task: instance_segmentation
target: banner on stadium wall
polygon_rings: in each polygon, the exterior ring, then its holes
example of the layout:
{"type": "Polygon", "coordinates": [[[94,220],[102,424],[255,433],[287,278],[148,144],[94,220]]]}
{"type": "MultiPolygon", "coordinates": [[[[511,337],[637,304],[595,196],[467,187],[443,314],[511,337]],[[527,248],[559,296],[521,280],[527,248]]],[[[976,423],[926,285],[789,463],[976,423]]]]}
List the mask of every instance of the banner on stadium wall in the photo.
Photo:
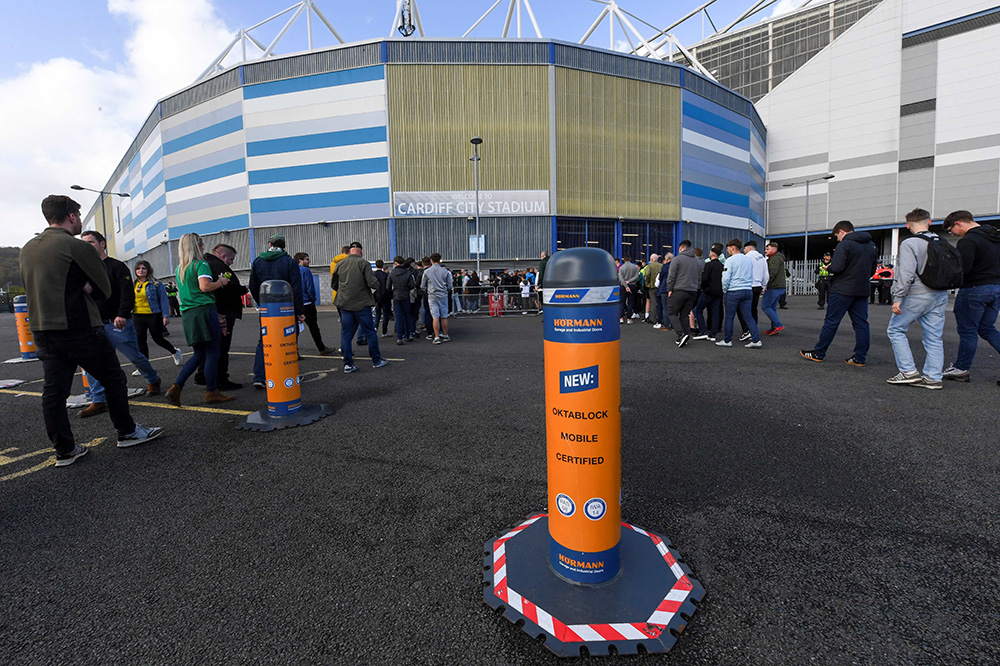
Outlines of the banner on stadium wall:
{"type": "MultiPolygon", "coordinates": [[[[394,192],[394,205],[393,212],[395,217],[447,217],[475,215],[476,191],[442,191],[440,192],[394,192]]],[[[496,216],[549,215],[549,190],[510,190],[494,191],[480,190],[479,195],[480,217],[496,216]]]]}

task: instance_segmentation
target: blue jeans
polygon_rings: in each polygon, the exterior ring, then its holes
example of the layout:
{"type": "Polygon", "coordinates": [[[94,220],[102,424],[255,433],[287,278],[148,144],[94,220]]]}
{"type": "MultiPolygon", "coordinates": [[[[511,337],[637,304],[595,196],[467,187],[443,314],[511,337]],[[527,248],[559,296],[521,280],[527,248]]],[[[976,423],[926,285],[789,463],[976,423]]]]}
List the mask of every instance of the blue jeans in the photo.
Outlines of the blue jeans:
{"type": "MultiPolygon", "coordinates": [[[[147,359],[138,348],[138,342],[133,322],[129,318],[123,330],[116,329],[112,323],[104,324],[104,330],[109,340],[117,351],[121,353],[138,368],[147,384],[154,384],[159,381],[158,375],[147,359]]],[[[90,394],[94,403],[106,403],[105,391],[102,385],[94,378],[91,384],[90,394]]]]}
{"type": "Polygon", "coordinates": [[[857,297],[831,293],[828,300],[827,309],[819,340],[814,348],[817,358],[823,359],[834,338],[841,321],[845,314],[849,314],[855,333],[855,344],[854,355],[860,362],[865,363],[870,344],[870,331],[867,319],[868,309],[868,300],[866,296],[857,297]]]}
{"type": "Polygon", "coordinates": [[[751,289],[732,290],[724,294],[725,317],[724,328],[724,341],[732,342],[734,327],[734,318],[739,311],[749,327],[752,342],[760,342],[760,336],[758,327],[751,315],[751,305],[753,298],[753,293],[751,289]]]}
{"type": "Polygon", "coordinates": [[[656,315],[657,323],[663,325],[670,326],[668,311],[669,307],[669,300],[667,292],[660,292],[657,294],[658,304],[656,315]]]}
{"type": "Polygon", "coordinates": [[[353,365],[353,354],[352,343],[354,335],[357,332],[367,340],[369,355],[373,363],[377,363],[382,360],[378,343],[378,338],[374,328],[371,308],[367,308],[357,311],[341,310],[342,327],[341,338],[342,353],[345,365],[353,365]]]}
{"type": "Polygon", "coordinates": [[[970,287],[964,287],[959,290],[954,306],[954,312],[960,341],[958,353],[954,366],[961,370],[967,370],[971,368],[978,344],[977,335],[987,341],[996,350],[1000,353],[1000,332],[995,327],[1000,309],[1000,283],[970,287]]]}
{"type": "Polygon", "coordinates": [[[948,293],[943,291],[926,294],[912,294],[904,297],[901,305],[902,315],[892,314],[886,333],[892,345],[897,367],[902,373],[913,373],[916,368],[906,333],[913,321],[919,321],[922,333],[922,341],[926,356],[922,374],[930,380],[942,381],[944,354],[942,338],[945,320],[945,312],[948,301],[948,293]]]}
{"type": "MultiPolygon", "coordinates": [[[[210,311],[208,320],[211,339],[209,342],[199,343],[192,345],[194,353],[183,366],[174,383],[182,388],[189,377],[196,372],[199,367],[204,363],[205,387],[207,392],[217,391],[218,373],[218,364],[222,337],[216,309],[212,307],[210,311]]],[[[263,361],[262,363],[262,377],[263,375],[263,361]]]]}
{"type": "Polygon", "coordinates": [[[786,289],[782,288],[775,288],[764,291],[761,297],[761,308],[770,321],[772,329],[784,326],[778,316],[776,306],[780,298],[786,293],[786,289]]]}
{"type": "Polygon", "coordinates": [[[402,340],[411,335],[412,330],[415,325],[411,320],[412,312],[411,306],[409,300],[393,300],[394,316],[394,322],[396,337],[397,340],[402,340]]]}
{"type": "Polygon", "coordinates": [[[707,334],[711,337],[715,337],[721,327],[721,313],[722,297],[715,295],[710,295],[702,291],[695,309],[695,317],[698,327],[702,334],[707,334]],[[703,313],[707,309],[709,310],[712,321],[712,330],[708,331],[703,313]]]}

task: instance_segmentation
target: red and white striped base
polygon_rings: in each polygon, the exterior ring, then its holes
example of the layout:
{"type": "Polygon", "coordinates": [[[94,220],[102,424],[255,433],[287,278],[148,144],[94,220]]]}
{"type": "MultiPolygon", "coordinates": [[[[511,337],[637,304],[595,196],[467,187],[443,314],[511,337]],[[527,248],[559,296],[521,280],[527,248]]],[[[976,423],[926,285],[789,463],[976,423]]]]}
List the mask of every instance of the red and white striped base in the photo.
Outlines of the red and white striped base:
{"type": "Polygon", "coordinates": [[[509,587],[507,575],[507,542],[516,537],[524,530],[547,515],[539,514],[529,518],[495,540],[492,544],[492,593],[508,607],[539,627],[558,642],[565,643],[580,643],[638,641],[660,638],[674,620],[683,605],[693,593],[695,586],[661,537],[624,522],[622,526],[650,539],[666,563],[676,580],[657,607],[644,621],[582,624],[566,624],[540,606],[509,587]]]}

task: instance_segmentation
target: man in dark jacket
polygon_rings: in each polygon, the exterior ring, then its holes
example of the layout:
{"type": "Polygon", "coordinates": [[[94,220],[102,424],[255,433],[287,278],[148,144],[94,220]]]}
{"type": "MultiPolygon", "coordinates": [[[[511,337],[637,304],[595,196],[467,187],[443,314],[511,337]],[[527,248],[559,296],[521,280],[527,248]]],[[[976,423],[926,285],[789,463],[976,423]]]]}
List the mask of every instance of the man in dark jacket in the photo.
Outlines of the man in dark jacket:
{"type": "MultiPolygon", "coordinates": [[[[130,269],[122,262],[107,255],[107,241],[103,235],[93,229],[81,233],[81,239],[91,244],[98,253],[106,269],[112,290],[108,298],[98,302],[98,308],[105,332],[114,347],[118,351],[134,364],[147,383],[146,395],[153,396],[160,394],[161,380],[145,355],[139,350],[137,337],[134,325],[131,319],[135,303],[135,296],[130,269]]],[[[80,418],[87,418],[107,411],[105,389],[97,379],[90,384],[91,404],[80,413],[80,418]]]]}
{"type": "Polygon", "coordinates": [[[378,288],[378,280],[374,277],[370,263],[362,258],[362,244],[356,241],[350,244],[348,257],[339,262],[332,277],[333,285],[337,292],[334,305],[340,309],[342,322],[341,343],[344,365],[344,372],[349,374],[357,370],[353,357],[352,341],[355,333],[360,329],[362,335],[367,341],[368,352],[374,368],[385,367],[388,363],[380,354],[378,338],[373,325],[372,308],[375,303],[373,293],[378,288]]]}
{"type": "Polygon", "coordinates": [[[311,259],[308,253],[300,252],[293,257],[298,263],[302,282],[303,300],[303,313],[305,317],[305,323],[317,347],[319,354],[324,356],[333,354],[333,350],[327,347],[323,341],[321,330],[318,324],[317,306],[319,298],[313,274],[310,268],[311,259]]]}
{"type": "MultiPolygon", "coordinates": [[[[227,334],[221,337],[220,353],[218,362],[217,379],[219,390],[234,390],[243,388],[242,384],[231,380],[229,376],[229,357],[233,336],[235,321],[242,318],[243,308],[242,298],[247,292],[247,288],[241,285],[237,276],[230,268],[238,252],[231,245],[219,244],[203,256],[210,269],[213,281],[217,281],[220,276],[225,275],[229,281],[227,285],[213,292],[216,302],[217,313],[226,319],[227,334]]],[[[199,385],[205,385],[204,363],[196,371],[194,382],[199,385]]]]}
{"type": "Polygon", "coordinates": [[[777,308],[780,298],[786,294],[786,261],[776,241],[769,241],[765,248],[765,254],[767,258],[768,280],[766,287],[762,294],[760,306],[771,322],[771,328],[763,333],[769,335],[776,335],[785,328],[777,314],[777,308]]]}
{"type": "Polygon", "coordinates": [[[667,252],[663,258],[663,262],[658,275],[659,285],[656,289],[656,297],[658,302],[657,315],[657,322],[652,328],[673,331],[668,314],[668,309],[669,299],[667,285],[671,264],[674,256],[672,252],[667,252]]]}
{"type": "Polygon", "coordinates": [[[682,347],[686,346],[691,337],[690,314],[696,304],[697,294],[701,284],[703,268],[703,262],[696,257],[689,240],[683,240],[678,247],[680,252],[673,260],[667,279],[667,288],[669,300],[669,313],[672,323],[676,317],[674,327],[677,332],[677,346],[682,347]]]}
{"type": "Polygon", "coordinates": [[[799,351],[802,357],[815,362],[822,362],[844,315],[849,314],[854,328],[856,341],[853,355],[845,361],[849,365],[864,367],[870,344],[870,332],[867,318],[868,312],[869,279],[877,264],[877,250],[868,232],[855,232],[853,224],[845,220],[837,223],[832,231],[839,243],[834,253],[829,270],[832,275],[830,292],[826,314],[819,340],[814,349],[799,351]]]}
{"type": "MultiPolygon", "coordinates": [[[[263,283],[270,280],[283,280],[291,286],[295,313],[299,322],[305,322],[303,303],[301,274],[298,263],[285,251],[285,237],[280,234],[275,234],[270,237],[268,250],[262,253],[253,261],[249,283],[249,291],[256,302],[260,305],[260,289],[263,283]]],[[[265,389],[265,370],[262,338],[259,338],[256,350],[253,374],[254,388],[265,389]]]]}
{"type": "Polygon", "coordinates": [[[67,196],[51,195],[42,200],[41,209],[49,227],[23,245],[19,258],[21,277],[26,290],[30,329],[33,333],[45,380],[42,390],[42,411],[46,432],[56,451],[55,467],[69,466],[90,450],[75,441],[67,414],[66,403],[77,367],[81,367],[92,377],[102,382],[105,388],[111,420],[118,434],[118,447],[123,448],[151,440],[162,434],[162,427],[145,428],[135,423],[129,412],[126,380],[113,347],[104,331],[96,301],[111,295],[110,279],[98,255],[89,245],[73,237],[82,232],[81,205],[67,196]]]}
{"type": "Polygon", "coordinates": [[[704,265],[701,284],[701,293],[695,312],[695,317],[701,332],[692,339],[696,340],[706,340],[714,342],[721,327],[721,306],[723,295],[722,283],[723,271],[723,266],[719,259],[722,248],[721,244],[717,243],[712,246],[709,254],[710,260],[704,265]],[[704,316],[706,308],[709,312],[709,321],[707,326],[704,316]]]}
{"type": "Polygon", "coordinates": [[[970,370],[976,351],[980,336],[1000,353],[1000,333],[995,326],[1000,310],[1000,232],[995,227],[977,224],[969,211],[961,210],[949,214],[944,221],[945,230],[960,238],[956,246],[961,254],[964,275],[963,285],[959,291],[954,304],[954,313],[960,340],[956,361],[944,371],[943,379],[970,382],[970,370]]]}
{"type": "Polygon", "coordinates": [[[411,271],[407,269],[405,259],[401,256],[395,256],[394,261],[394,266],[387,279],[390,289],[395,321],[396,345],[402,345],[416,338],[415,321],[412,316],[412,312],[410,300],[410,291],[416,287],[411,271]]]}

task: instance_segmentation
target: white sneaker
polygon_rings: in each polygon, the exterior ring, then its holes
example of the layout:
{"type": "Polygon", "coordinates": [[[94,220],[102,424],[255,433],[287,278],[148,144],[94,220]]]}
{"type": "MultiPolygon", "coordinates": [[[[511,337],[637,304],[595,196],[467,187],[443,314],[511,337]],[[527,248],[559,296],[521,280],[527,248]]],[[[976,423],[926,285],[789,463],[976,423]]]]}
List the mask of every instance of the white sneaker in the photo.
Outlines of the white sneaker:
{"type": "Polygon", "coordinates": [[[653,326],[654,329],[662,329],[662,324],[658,323],[653,326]]]}
{"type": "Polygon", "coordinates": [[[743,346],[747,348],[762,348],[762,345],[763,346],[761,341],[758,341],[754,342],[752,341],[743,346]]]}
{"type": "Polygon", "coordinates": [[[141,371],[137,369],[131,373],[131,375],[136,377],[141,376],[141,371]]]}
{"type": "Polygon", "coordinates": [[[727,342],[724,340],[720,340],[722,341],[718,341],[714,344],[717,346],[724,347],[732,347],[732,342],[727,342]]]}
{"type": "Polygon", "coordinates": [[[631,318],[632,319],[637,319],[639,318],[639,314],[635,313],[634,313],[631,318]]]}
{"type": "Polygon", "coordinates": [[[182,363],[182,352],[178,349],[176,349],[172,356],[175,366],[180,366],[182,363]]]}

